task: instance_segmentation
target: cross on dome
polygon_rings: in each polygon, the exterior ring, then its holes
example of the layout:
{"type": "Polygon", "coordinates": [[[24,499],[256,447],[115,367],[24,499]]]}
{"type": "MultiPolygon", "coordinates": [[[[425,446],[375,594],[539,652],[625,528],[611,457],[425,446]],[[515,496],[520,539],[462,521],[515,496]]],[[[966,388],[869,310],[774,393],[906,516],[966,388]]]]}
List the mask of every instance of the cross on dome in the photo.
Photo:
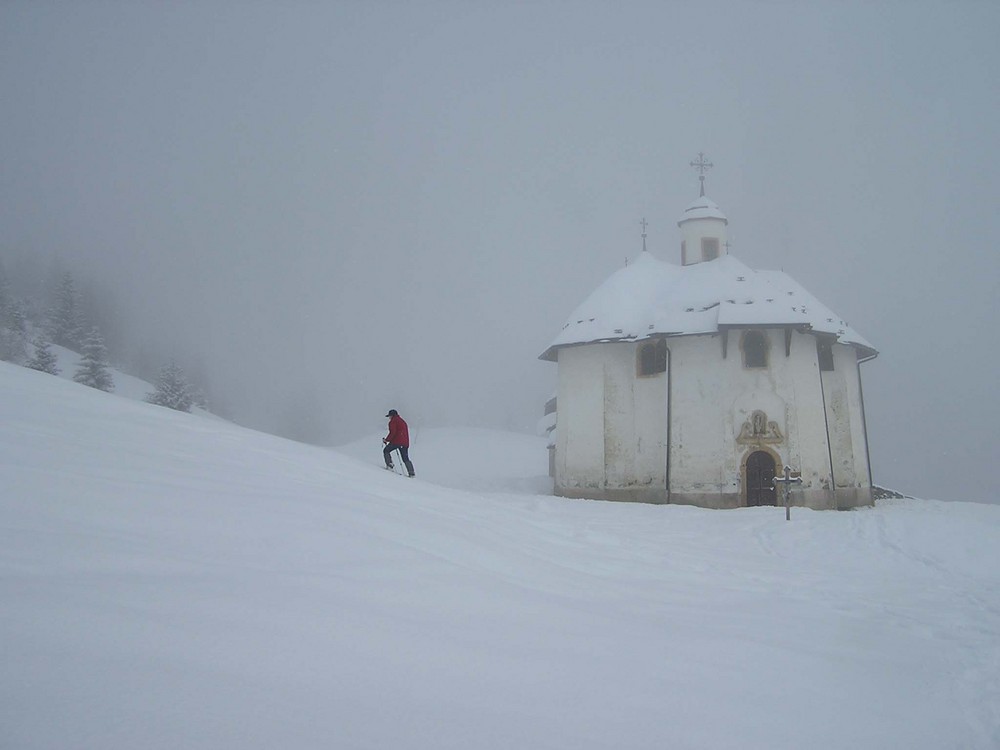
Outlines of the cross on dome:
{"type": "Polygon", "coordinates": [[[705,196],[704,182],[705,178],[705,172],[714,166],[711,162],[706,160],[703,152],[699,152],[697,161],[691,161],[690,166],[694,168],[699,172],[700,188],[700,196],[703,197],[705,196]]]}

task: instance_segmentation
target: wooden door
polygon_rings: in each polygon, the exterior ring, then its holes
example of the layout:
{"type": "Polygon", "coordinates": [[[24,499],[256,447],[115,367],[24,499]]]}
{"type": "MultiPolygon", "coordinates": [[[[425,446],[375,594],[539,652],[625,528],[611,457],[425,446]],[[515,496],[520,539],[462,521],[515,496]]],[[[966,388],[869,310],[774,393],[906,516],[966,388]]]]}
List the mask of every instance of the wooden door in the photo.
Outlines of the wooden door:
{"type": "Polygon", "coordinates": [[[776,505],[776,494],[773,481],[775,474],[775,462],[771,455],[764,451],[756,451],[749,456],[746,463],[746,476],[747,480],[746,493],[746,506],[776,505]]]}

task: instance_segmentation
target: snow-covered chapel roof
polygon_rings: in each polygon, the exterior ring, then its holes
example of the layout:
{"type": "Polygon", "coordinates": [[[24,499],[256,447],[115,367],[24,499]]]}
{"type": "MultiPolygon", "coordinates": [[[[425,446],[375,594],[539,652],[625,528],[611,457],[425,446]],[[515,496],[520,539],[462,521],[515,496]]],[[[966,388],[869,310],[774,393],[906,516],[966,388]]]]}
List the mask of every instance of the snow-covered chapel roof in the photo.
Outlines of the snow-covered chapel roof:
{"type": "Polygon", "coordinates": [[[557,349],[565,346],[601,342],[634,341],[652,337],[709,334],[733,327],[793,327],[834,335],[839,342],[857,347],[860,356],[873,356],[878,353],[863,337],[783,271],[754,271],[731,255],[687,266],[679,266],[661,261],[644,251],[636,261],[614,273],[573,312],[559,334],[540,358],[555,362],[557,349]]]}

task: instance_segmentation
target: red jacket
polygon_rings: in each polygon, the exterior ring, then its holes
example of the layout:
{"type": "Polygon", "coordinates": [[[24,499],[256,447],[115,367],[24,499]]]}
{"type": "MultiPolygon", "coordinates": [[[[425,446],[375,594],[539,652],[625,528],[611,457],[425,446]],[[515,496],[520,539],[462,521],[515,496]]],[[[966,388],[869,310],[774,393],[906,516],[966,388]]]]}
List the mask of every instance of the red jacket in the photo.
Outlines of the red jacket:
{"type": "Polygon", "coordinates": [[[389,432],[386,440],[388,444],[399,445],[409,448],[408,425],[400,416],[396,415],[391,417],[388,426],[389,432]]]}

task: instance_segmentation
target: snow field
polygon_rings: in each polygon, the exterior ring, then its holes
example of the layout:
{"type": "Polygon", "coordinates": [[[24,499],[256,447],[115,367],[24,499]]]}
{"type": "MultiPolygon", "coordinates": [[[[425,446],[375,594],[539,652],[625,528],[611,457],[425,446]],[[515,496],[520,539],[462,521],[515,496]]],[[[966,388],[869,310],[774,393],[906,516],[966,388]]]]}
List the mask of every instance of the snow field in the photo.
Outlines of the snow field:
{"type": "Polygon", "coordinates": [[[1000,742],[1000,507],[918,500],[887,501],[872,509],[833,513],[771,508],[725,511],[572,501],[546,495],[544,440],[481,430],[421,430],[410,451],[419,476],[413,481],[380,469],[380,434],[336,451],[298,444],[201,416],[182,414],[0,363],[0,733],[3,748],[753,748],[996,748],[1000,742]]]}

